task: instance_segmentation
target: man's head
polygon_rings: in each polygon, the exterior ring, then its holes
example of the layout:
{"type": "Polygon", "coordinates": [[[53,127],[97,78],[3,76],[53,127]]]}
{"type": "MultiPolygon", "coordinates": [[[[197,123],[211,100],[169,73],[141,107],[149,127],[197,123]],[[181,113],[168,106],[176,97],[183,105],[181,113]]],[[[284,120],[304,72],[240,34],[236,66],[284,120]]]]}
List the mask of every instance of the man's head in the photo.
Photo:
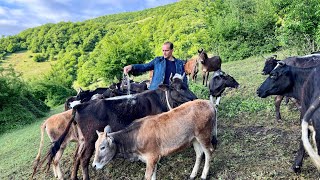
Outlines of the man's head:
{"type": "Polygon", "coordinates": [[[171,59],[173,51],[173,43],[172,43],[168,41],[169,42],[165,42],[162,47],[162,50],[164,58],[171,59]]]}

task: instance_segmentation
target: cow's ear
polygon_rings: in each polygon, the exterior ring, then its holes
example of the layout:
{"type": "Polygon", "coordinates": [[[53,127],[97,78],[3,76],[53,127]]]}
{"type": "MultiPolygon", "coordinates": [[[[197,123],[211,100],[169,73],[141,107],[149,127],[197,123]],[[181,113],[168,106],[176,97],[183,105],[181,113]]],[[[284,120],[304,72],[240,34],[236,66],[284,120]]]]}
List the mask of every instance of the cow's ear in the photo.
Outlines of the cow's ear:
{"type": "Polygon", "coordinates": [[[104,132],[105,134],[110,133],[112,132],[111,128],[108,124],[104,129],[104,132]]]}
{"type": "Polygon", "coordinates": [[[96,132],[99,137],[100,132],[98,130],[97,129],[96,132]]]}
{"type": "Polygon", "coordinates": [[[165,84],[160,84],[158,87],[160,90],[165,91],[169,90],[169,86],[165,84]]]}

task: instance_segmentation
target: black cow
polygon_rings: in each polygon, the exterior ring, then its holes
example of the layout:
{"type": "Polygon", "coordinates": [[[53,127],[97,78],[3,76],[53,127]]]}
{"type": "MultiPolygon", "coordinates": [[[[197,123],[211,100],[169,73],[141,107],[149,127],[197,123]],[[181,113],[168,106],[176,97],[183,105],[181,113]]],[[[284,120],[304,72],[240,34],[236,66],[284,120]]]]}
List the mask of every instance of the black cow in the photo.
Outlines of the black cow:
{"type": "MultiPolygon", "coordinates": [[[[320,87],[320,68],[319,66],[311,68],[300,68],[286,65],[285,63],[279,62],[277,67],[272,70],[268,78],[262,84],[257,91],[258,96],[264,98],[270,95],[282,95],[286,96],[293,97],[301,101],[301,106],[302,104],[300,119],[304,116],[305,113],[314,100],[320,96],[320,90],[315,87],[320,87]]],[[[303,145],[301,141],[299,150],[294,163],[292,167],[295,172],[300,172],[305,152],[303,145]]],[[[319,109],[312,117],[314,127],[317,132],[316,137],[318,149],[320,150],[320,145],[319,147],[320,139],[320,120],[319,122],[320,114],[319,109]]]]}
{"type": "Polygon", "coordinates": [[[239,83],[231,76],[220,70],[217,71],[216,70],[209,82],[209,86],[210,96],[211,100],[213,97],[217,98],[216,103],[214,104],[219,105],[220,99],[222,94],[227,87],[236,88],[240,87],[239,86],[239,83]]]}
{"type": "MultiPolygon", "coordinates": [[[[118,131],[129,125],[133,120],[144,117],[148,115],[155,115],[167,111],[172,108],[197,98],[188,88],[180,78],[174,78],[170,85],[159,85],[158,90],[149,90],[142,93],[120,97],[116,97],[105,99],[100,99],[91,101],[75,106],[73,112],[75,114],[68,127],[70,127],[71,123],[75,121],[81,130],[83,137],[78,139],[84,139],[80,143],[80,147],[78,153],[81,152],[78,156],[75,162],[73,171],[71,176],[72,180],[77,178],[77,172],[79,165],[80,160],[81,162],[83,174],[83,179],[89,179],[88,167],[90,158],[94,151],[94,144],[97,138],[95,131],[97,130],[102,131],[106,125],[109,125],[113,131],[118,131]]],[[[67,128],[65,132],[52,147],[48,154],[49,156],[48,161],[49,169],[50,164],[64,139],[65,136],[68,132],[69,128],[67,128]]]]}
{"type": "MultiPolygon", "coordinates": [[[[313,54],[311,55],[301,56],[297,56],[289,57],[283,60],[284,63],[291,66],[305,68],[314,67],[320,65],[320,54],[313,54]]],[[[265,75],[270,74],[270,73],[276,66],[278,62],[280,62],[281,61],[276,59],[277,57],[278,56],[274,55],[273,56],[266,59],[264,69],[263,67],[262,74],[265,75]]],[[[276,120],[281,120],[280,107],[281,101],[282,101],[284,97],[279,95],[275,97],[275,106],[276,116],[276,120]]],[[[300,108],[300,104],[297,100],[293,99],[291,99],[296,105],[298,108],[299,110],[300,108]]]]}

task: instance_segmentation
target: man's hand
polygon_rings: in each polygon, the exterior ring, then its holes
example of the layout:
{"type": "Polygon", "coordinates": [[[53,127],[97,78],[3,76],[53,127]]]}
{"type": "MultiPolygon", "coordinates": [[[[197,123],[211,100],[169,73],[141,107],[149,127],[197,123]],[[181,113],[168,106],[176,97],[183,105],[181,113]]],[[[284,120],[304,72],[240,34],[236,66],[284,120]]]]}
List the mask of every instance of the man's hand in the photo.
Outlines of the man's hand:
{"type": "Polygon", "coordinates": [[[129,74],[127,73],[132,70],[132,65],[127,65],[129,66],[125,66],[123,69],[123,73],[125,74],[129,74]]]}

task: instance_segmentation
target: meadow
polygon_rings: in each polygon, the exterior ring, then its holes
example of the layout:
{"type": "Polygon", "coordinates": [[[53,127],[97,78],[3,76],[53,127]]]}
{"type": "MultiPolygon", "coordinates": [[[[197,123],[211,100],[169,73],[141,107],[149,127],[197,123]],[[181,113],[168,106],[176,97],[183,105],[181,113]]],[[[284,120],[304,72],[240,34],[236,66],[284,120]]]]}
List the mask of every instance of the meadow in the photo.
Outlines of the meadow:
{"type": "MultiPolygon", "coordinates": [[[[300,136],[299,115],[292,102],[281,106],[282,122],[276,122],[273,101],[274,96],[262,99],[256,95],[256,90],[266,77],[260,74],[264,63],[263,57],[253,57],[246,59],[237,61],[222,63],[222,70],[234,77],[240,84],[240,88],[236,89],[229,89],[225,91],[220,103],[218,110],[218,139],[219,143],[213,155],[210,168],[209,179],[318,179],[319,173],[308,157],[306,157],[303,165],[301,174],[296,174],[291,171],[291,167],[298,148],[300,136]]],[[[38,150],[40,138],[40,125],[46,118],[41,118],[32,124],[0,135],[0,179],[29,179],[32,172],[32,164],[38,150]]],[[[195,159],[195,154],[193,148],[191,147],[181,152],[161,159],[158,166],[157,175],[157,179],[187,179],[191,172],[195,159]]],[[[132,162],[122,159],[116,159],[101,170],[95,170],[91,167],[89,168],[91,179],[121,179],[125,180],[132,179],[143,179],[145,168],[145,164],[141,162],[132,162]]],[[[75,149],[75,142],[68,147],[63,156],[61,166],[65,174],[66,180],[70,177],[72,165],[73,153],[75,149]]],[[[207,88],[204,88],[201,83],[201,76],[199,73],[197,83],[191,83],[190,88],[196,93],[199,98],[208,99],[207,93],[207,88]]],[[[42,172],[38,172],[35,177],[37,179],[54,179],[51,168],[49,173],[42,172]]],[[[50,110],[49,116],[63,111],[63,106],[59,106],[50,110]]],[[[42,154],[45,154],[49,146],[48,138],[46,136],[46,142],[45,149],[42,154]]],[[[138,77],[134,79],[142,79],[145,77],[138,77]]],[[[81,170],[78,175],[81,177],[81,170]]]]}

